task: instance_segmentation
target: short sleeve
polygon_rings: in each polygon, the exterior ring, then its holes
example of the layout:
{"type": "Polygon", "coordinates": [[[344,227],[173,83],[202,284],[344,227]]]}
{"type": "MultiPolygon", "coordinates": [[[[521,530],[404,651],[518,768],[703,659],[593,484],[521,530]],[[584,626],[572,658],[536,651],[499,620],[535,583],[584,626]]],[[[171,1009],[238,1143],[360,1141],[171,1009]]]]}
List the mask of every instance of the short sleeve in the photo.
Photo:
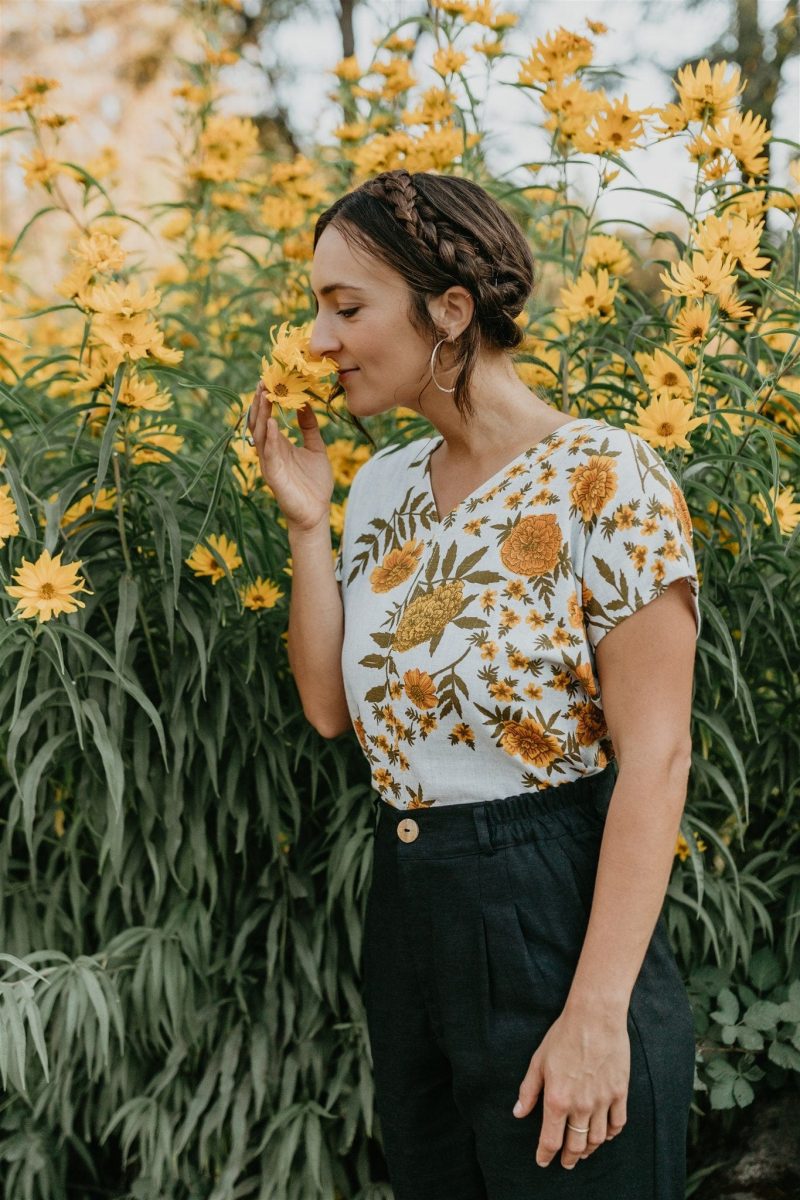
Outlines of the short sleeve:
{"type": "Polygon", "coordinates": [[[583,528],[583,556],[580,577],[583,615],[589,643],[594,651],[604,636],[622,620],[662,594],[673,581],[688,579],[696,624],[696,639],[700,632],[699,582],[693,546],[691,517],[683,493],[661,457],[641,436],[616,429],[586,465],[589,472],[574,499],[583,528]]]}
{"type": "Polygon", "coordinates": [[[334,574],[337,582],[341,585],[343,574],[343,555],[342,544],[341,541],[335,557],[334,566],[334,574]]]}

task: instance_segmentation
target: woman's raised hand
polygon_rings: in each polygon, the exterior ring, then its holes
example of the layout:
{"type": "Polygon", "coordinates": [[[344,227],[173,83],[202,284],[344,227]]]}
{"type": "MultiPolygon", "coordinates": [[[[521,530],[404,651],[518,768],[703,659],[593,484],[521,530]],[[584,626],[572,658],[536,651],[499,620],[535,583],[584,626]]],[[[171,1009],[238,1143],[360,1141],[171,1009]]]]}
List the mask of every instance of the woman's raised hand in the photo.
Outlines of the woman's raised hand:
{"type": "Polygon", "coordinates": [[[257,447],[262,475],[273,492],[289,528],[307,530],[330,520],[330,507],[334,484],[333,472],[312,405],[308,403],[298,410],[298,421],[303,437],[303,446],[295,445],[279,432],[277,419],[271,416],[272,403],[265,395],[263,382],[259,381],[249,412],[248,425],[257,447]]]}

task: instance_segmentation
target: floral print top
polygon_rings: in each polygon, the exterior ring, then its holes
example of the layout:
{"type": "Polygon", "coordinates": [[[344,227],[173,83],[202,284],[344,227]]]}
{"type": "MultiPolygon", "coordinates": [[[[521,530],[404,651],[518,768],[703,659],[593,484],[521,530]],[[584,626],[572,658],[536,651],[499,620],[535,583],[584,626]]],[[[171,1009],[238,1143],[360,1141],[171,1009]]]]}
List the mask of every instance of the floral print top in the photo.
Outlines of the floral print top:
{"type": "Polygon", "coordinates": [[[429,460],[439,435],[379,450],[358,472],[352,481],[334,574],[341,585],[345,618],[342,670],[353,726],[370,767],[375,790],[392,806],[405,809],[494,799],[560,784],[602,770],[615,753],[605,722],[595,662],[595,648],[608,631],[682,577],[689,581],[698,637],[700,631],[699,584],[693,551],[691,520],[683,494],[659,455],[643,439],[601,419],[577,417],[510,461],[439,520],[429,480],[429,460]]]}

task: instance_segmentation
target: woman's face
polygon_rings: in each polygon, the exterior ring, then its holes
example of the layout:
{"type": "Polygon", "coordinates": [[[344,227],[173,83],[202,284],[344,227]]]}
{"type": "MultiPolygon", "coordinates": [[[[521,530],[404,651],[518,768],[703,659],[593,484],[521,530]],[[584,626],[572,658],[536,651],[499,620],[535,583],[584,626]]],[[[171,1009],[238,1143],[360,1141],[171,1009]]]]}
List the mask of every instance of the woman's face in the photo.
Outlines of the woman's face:
{"type": "MultiPolygon", "coordinates": [[[[329,225],[319,238],[314,254],[311,283],[318,309],[308,345],[312,356],[329,356],[341,371],[340,381],[346,392],[348,410],[359,416],[381,413],[397,405],[419,409],[419,397],[443,396],[430,380],[429,364],[433,344],[416,332],[407,315],[410,299],[408,288],[401,276],[383,262],[359,249],[356,255],[335,226],[329,225]]],[[[456,336],[469,320],[458,323],[458,302],[444,300],[454,291],[469,296],[463,288],[454,288],[430,303],[433,317],[456,336]]],[[[456,375],[447,370],[454,358],[443,344],[437,353],[436,375],[445,386],[452,386],[456,375]]]]}

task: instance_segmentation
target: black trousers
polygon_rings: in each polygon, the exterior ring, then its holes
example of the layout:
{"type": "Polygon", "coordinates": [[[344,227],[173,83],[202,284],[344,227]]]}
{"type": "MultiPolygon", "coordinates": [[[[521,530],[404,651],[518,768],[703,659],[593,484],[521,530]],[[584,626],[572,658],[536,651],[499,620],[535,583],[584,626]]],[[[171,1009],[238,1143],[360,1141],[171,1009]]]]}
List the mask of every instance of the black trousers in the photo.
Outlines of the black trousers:
{"type": "Polygon", "coordinates": [[[692,1013],[661,914],[634,987],[628,1013],[631,1060],[626,1123],[621,1133],[567,1171],[556,1154],[547,1168],[535,1164],[542,1114],[542,1095],[527,1118],[515,1118],[511,1112],[534,1051],[565,1004],[586,929],[606,812],[618,769],[613,761],[599,774],[540,791],[480,803],[400,810],[378,798],[372,875],[366,910],[363,949],[364,994],[383,1147],[396,1200],[683,1200],[686,1168],[686,1135],[693,1088],[695,1047],[692,1013]]]}

